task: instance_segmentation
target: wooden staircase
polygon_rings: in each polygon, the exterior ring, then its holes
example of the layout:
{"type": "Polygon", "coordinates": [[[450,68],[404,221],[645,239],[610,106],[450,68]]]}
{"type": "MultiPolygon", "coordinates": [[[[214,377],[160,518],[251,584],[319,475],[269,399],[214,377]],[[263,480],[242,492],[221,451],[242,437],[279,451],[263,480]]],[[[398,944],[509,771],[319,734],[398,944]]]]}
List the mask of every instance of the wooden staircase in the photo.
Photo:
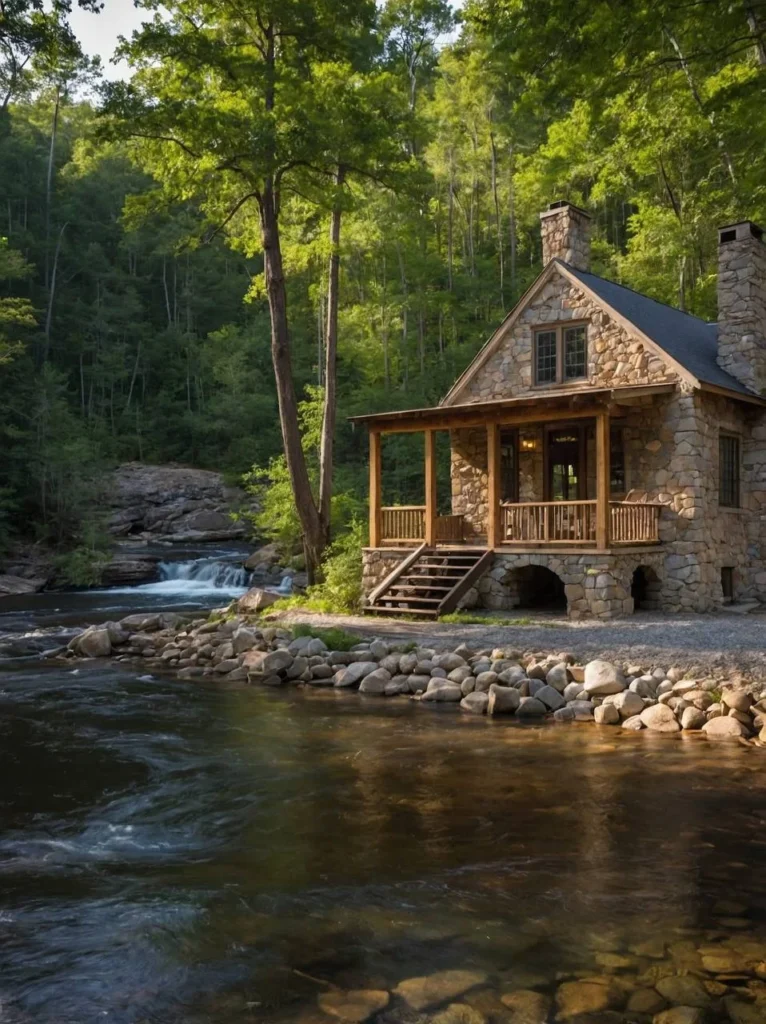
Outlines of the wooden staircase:
{"type": "Polygon", "coordinates": [[[460,599],[491,566],[495,557],[492,550],[440,547],[430,548],[422,544],[398,564],[394,569],[371,594],[364,609],[365,613],[392,616],[414,616],[435,619],[454,610],[460,599]]]}

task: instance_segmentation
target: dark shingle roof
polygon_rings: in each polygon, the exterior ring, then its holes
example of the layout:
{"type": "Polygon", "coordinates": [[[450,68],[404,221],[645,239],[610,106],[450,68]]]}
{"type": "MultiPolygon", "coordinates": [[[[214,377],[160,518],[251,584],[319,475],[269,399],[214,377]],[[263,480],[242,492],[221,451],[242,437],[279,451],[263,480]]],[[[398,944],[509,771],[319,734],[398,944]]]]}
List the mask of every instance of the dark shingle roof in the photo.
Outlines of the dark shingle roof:
{"type": "Polygon", "coordinates": [[[671,307],[611,281],[575,268],[565,263],[567,270],[595,294],[649,338],[701,382],[749,395],[755,393],[720,367],[717,362],[717,325],[671,307]]]}

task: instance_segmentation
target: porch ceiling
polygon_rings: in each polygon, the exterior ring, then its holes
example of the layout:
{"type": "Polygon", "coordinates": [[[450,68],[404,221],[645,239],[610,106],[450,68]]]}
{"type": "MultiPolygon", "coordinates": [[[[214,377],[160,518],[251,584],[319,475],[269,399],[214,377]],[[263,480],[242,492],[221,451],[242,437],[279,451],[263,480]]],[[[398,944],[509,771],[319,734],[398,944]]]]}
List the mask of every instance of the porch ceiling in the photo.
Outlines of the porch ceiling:
{"type": "Polygon", "coordinates": [[[372,413],[348,418],[353,423],[366,424],[371,430],[385,432],[403,432],[427,429],[442,429],[503,421],[509,418],[543,421],[554,413],[559,420],[563,414],[581,418],[596,410],[629,403],[636,398],[672,392],[677,386],[673,383],[614,387],[584,387],[541,391],[514,398],[447,406],[439,406],[381,413],[372,413]]]}

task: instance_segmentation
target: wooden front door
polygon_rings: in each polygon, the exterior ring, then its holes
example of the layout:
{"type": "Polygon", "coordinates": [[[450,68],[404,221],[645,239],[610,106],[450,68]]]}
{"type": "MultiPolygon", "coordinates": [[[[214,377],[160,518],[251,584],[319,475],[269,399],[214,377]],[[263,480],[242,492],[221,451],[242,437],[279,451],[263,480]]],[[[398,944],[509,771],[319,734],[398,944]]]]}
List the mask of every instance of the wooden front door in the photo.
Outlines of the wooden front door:
{"type": "Polygon", "coordinates": [[[583,500],[585,495],[585,433],[583,427],[579,426],[548,428],[545,433],[545,501],[570,501],[583,500]]]}

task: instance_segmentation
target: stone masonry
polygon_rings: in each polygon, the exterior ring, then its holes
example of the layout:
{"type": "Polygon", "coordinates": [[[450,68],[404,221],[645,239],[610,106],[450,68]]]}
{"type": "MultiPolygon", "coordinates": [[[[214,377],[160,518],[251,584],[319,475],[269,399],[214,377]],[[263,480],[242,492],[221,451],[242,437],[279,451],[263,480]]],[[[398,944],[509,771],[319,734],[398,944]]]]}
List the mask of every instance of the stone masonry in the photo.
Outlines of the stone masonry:
{"type": "Polygon", "coordinates": [[[543,260],[545,266],[552,258],[559,258],[576,268],[588,271],[590,264],[590,215],[583,210],[569,203],[554,203],[545,211],[540,214],[543,260]]]}
{"type": "Polygon", "coordinates": [[[749,221],[719,229],[718,306],[719,315],[718,360],[721,367],[755,391],[763,393],[766,388],[766,246],[761,239],[761,231],[749,221]]]}

